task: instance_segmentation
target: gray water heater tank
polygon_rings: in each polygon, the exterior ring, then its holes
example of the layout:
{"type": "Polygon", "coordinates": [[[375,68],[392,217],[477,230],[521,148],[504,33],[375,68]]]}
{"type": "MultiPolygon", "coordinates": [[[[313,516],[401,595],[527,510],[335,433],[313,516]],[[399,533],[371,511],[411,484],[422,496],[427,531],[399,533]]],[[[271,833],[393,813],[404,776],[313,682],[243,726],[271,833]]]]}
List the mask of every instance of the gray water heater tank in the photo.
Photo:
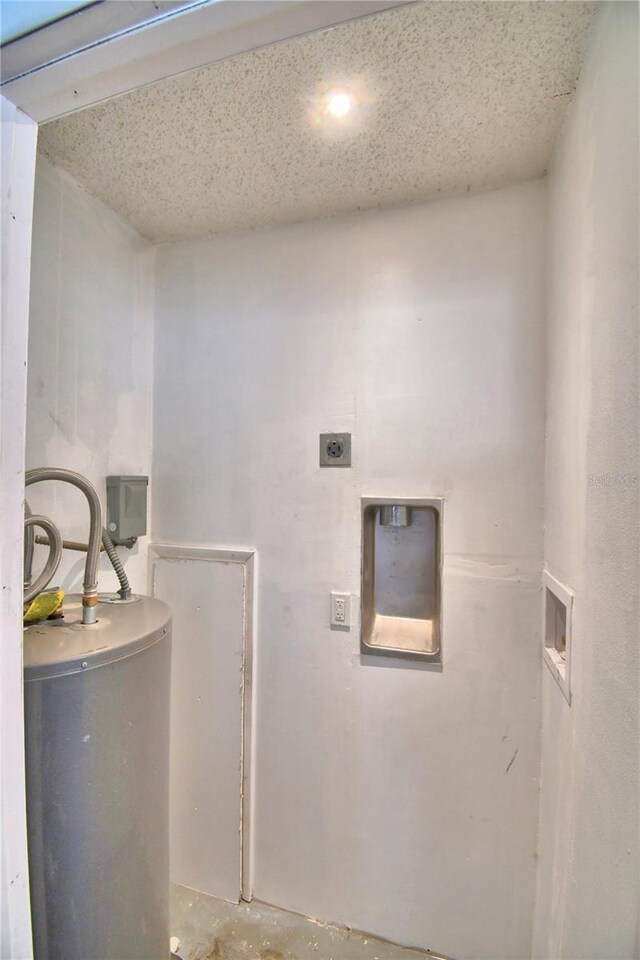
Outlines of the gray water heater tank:
{"type": "Polygon", "coordinates": [[[63,619],[34,624],[24,630],[24,659],[28,844],[35,960],[165,960],[169,957],[168,794],[170,648],[171,640],[170,610],[160,600],[143,597],[131,602],[98,604],[98,623],[82,626],[80,598],[66,597],[63,619]]]}

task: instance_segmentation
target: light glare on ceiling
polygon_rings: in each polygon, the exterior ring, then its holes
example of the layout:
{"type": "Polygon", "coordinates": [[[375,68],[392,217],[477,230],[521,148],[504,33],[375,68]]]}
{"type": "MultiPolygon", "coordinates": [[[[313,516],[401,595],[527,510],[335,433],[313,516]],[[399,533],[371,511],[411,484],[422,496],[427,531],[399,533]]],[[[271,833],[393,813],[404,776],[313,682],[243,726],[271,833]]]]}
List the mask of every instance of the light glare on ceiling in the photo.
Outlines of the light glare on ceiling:
{"type": "Polygon", "coordinates": [[[330,94],[327,104],[327,110],[332,116],[339,119],[344,117],[350,112],[352,105],[352,97],[346,92],[339,91],[330,94]]]}
{"type": "Polygon", "coordinates": [[[369,90],[369,85],[364,77],[359,75],[353,75],[346,77],[336,77],[328,78],[311,91],[308,100],[308,117],[311,124],[321,130],[329,139],[338,138],[361,132],[371,107],[372,99],[369,90]]]}

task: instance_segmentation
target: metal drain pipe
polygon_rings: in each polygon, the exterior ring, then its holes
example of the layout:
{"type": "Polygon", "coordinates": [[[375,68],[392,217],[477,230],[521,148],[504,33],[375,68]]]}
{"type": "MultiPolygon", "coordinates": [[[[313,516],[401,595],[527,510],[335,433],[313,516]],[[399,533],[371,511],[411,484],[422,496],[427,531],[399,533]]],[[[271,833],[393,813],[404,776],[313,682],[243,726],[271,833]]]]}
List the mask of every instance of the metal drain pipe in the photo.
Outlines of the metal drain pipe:
{"type": "MultiPolygon", "coordinates": [[[[121,599],[129,599],[132,593],[127,574],[121,561],[117,553],[116,548],[111,538],[105,528],[102,529],[102,536],[101,551],[105,551],[119,580],[120,588],[118,591],[121,599]]],[[[88,545],[84,542],[62,539],[62,548],[74,551],[86,553],[88,545]]],[[[35,543],[42,545],[46,545],[50,542],[45,536],[35,536],[35,543]]],[[[25,577],[25,585],[28,583],[25,577]]]]}

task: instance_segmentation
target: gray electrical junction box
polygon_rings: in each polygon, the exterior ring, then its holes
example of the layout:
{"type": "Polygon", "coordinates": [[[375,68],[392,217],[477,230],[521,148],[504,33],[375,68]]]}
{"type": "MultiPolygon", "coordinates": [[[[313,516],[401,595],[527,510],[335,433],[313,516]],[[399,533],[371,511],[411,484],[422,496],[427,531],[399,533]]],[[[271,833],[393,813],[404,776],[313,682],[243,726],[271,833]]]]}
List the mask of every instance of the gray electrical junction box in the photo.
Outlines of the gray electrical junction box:
{"type": "Polygon", "coordinates": [[[107,489],[107,530],[114,543],[122,543],[146,534],[147,502],[147,496],[148,476],[108,476],[106,481],[107,489]]]}

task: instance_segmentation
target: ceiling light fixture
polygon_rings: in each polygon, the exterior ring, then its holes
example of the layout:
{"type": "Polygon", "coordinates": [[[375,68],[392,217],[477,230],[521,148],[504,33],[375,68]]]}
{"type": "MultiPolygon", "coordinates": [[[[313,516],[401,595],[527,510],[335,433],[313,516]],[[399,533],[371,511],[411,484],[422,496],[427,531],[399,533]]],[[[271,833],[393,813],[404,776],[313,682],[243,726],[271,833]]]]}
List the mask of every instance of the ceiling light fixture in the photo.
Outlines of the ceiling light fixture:
{"type": "Polygon", "coordinates": [[[311,124],[331,140],[355,134],[361,130],[367,119],[372,102],[365,79],[359,76],[352,76],[343,79],[334,78],[319,84],[308,98],[308,118],[311,124]]]}
{"type": "Polygon", "coordinates": [[[335,91],[328,96],[326,108],[328,113],[336,119],[342,119],[349,113],[352,107],[352,98],[350,94],[342,91],[335,91]]]}

